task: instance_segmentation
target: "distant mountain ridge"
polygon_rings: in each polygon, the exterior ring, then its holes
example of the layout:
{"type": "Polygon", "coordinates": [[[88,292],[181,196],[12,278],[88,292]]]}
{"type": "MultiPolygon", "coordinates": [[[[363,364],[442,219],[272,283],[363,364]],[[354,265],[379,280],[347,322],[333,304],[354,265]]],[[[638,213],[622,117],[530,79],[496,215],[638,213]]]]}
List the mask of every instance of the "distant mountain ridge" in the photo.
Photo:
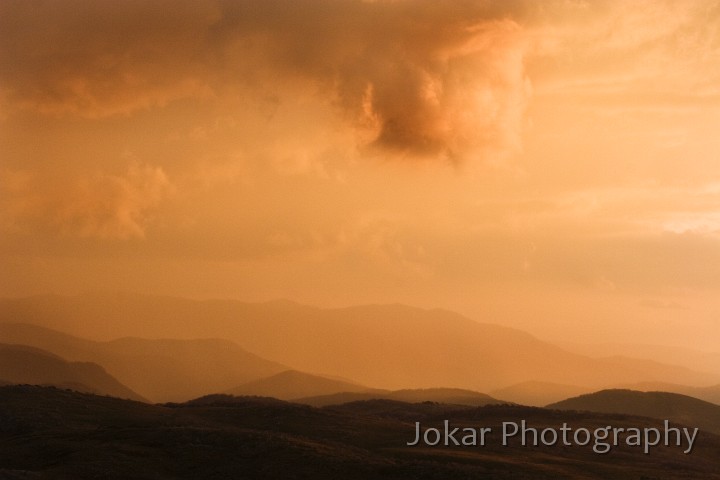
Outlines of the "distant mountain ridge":
{"type": "Polygon", "coordinates": [[[52,352],[70,360],[81,361],[90,361],[100,364],[126,385],[152,401],[183,401],[210,393],[221,392],[248,381],[286,370],[285,366],[266,360],[248,352],[229,340],[213,339],[202,339],[188,340],[124,338],[107,342],[95,342],[34,325],[10,323],[0,323],[0,341],[28,345],[52,352]]]}
{"type": "Polygon", "coordinates": [[[482,406],[496,404],[504,404],[508,402],[494,398],[488,395],[478,392],[463,389],[449,388],[430,388],[426,389],[407,389],[395,391],[388,391],[380,390],[361,392],[346,392],[294,399],[294,401],[314,406],[326,406],[343,404],[353,402],[371,400],[386,400],[411,403],[433,402],[451,405],[476,406],[482,406]]]}
{"type": "Polygon", "coordinates": [[[482,393],[461,389],[447,388],[407,389],[394,391],[371,388],[351,382],[290,370],[266,378],[247,383],[226,392],[227,394],[237,396],[253,396],[270,397],[315,406],[325,406],[365,400],[391,400],[411,403],[424,402],[433,402],[471,406],[507,403],[482,393]]]}
{"type": "Polygon", "coordinates": [[[694,369],[702,365],[702,370],[714,373],[720,372],[720,352],[705,351],[687,347],[656,345],[637,343],[618,343],[590,344],[563,342],[558,345],[569,351],[598,358],[617,356],[631,357],[641,359],[652,359],[657,360],[662,359],[666,362],[694,369]]]}
{"type": "Polygon", "coordinates": [[[592,392],[593,390],[583,386],[559,384],[546,382],[527,381],[529,382],[523,382],[500,389],[489,392],[490,395],[524,405],[542,407],[548,404],[586,393],[592,392]]]}
{"type": "Polygon", "coordinates": [[[305,373],[293,370],[288,370],[272,376],[246,383],[225,392],[235,396],[250,395],[272,397],[283,400],[294,400],[302,397],[333,394],[341,392],[369,392],[371,388],[348,382],[305,373]]]}
{"type": "Polygon", "coordinates": [[[54,354],[37,348],[21,345],[0,344],[0,378],[9,384],[21,384],[52,385],[62,388],[68,388],[89,393],[101,394],[139,401],[146,401],[144,398],[121,383],[117,379],[110,375],[98,364],[87,362],[69,362],[54,354]]]}
{"type": "Polygon", "coordinates": [[[583,385],[593,389],[645,381],[658,381],[702,386],[720,382],[717,376],[671,365],[619,357],[596,359],[572,353],[520,331],[492,324],[479,323],[452,312],[441,310],[427,310],[399,305],[373,305],[335,309],[321,309],[282,301],[256,304],[224,300],[200,301],[163,297],[112,294],[69,297],[50,296],[0,301],[0,321],[29,322],[91,338],[106,339],[126,336],[161,338],[172,332],[173,337],[188,339],[213,337],[231,340],[257,355],[296,370],[349,378],[362,384],[384,389],[431,388],[440,385],[477,391],[491,391],[527,381],[567,384],[582,378],[583,385]]]}

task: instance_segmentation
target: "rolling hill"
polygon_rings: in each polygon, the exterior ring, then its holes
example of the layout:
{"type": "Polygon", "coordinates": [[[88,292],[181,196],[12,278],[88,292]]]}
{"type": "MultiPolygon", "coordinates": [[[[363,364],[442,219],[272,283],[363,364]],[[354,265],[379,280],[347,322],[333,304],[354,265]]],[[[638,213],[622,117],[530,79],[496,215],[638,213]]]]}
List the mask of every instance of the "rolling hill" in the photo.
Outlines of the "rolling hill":
{"type": "Polygon", "coordinates": [[[662,392],[641,392],[629,390],[613,389],[583,395],[547,405],[548,409],[585,411],[633,415],[640,415],[674,422],[702,429],[714,433],[720,433],[720,406],[691,397],[674,393],[662,392]]]}
{"type": "Polygon", "coordinates": [[[87,362],[68,362],[56,355],[39,349],[22,345],[0,344],[0,374],[3,381],[12,384],[52,385],[62,388],[68,388],[89,393],[94,393],[141,401],[146,401],[142,397],[121,383],[109,374],[99,365],[87,362]]]}
{"type": "Polygon", "coordinates": [[[244,350],[234,343],[227,340],[213,339],[182,340],[126,338],[105,342],[97,342],[79,338],[49,329],[26,324],[0,323],[0,341],[24,344],[44,349],[73,361],[90,361],[100,364],[120,381],[150,400],[157,402],[182,401],[211,393],[221,392],[245,382],[267,376],[288,369],[282,365],[263,359],[244,350]]]}
{"type": "Polygon", "coordinates": [[[432,388],[428,389],[407,389],[395,391],[379,390],[360,392],[345,392],[294,399],[294,401],[314,406],[323,406],[336,405],[359,401],[372,400],[387,400],[411,403],[432,402],[451,405],[478,406],[507,403],[485,394],[469,390],[449,388],[432,388]]]}
{"type": "MultiPolygon", "coordinates": [[[[231,340],[258,355],[297,370],[353,379],[359,383],[385,389],[449,387],[483,391],[490,391],[527,381],[567,384],[582,379],[583,384],[593,389],[643,381],[660,381],[701,386],[720,382],[716,376],[666,364],[620,357],[598,359],[571,353],[518,330],[474,321],[449,311],[420,309],[399,305],[373,305],[336,309],[323,309],[282,302],[253,304],[234,301],[196,301],[175,298],[122,294],[94,294],[74,297],[49,296],[0,301],[0,321],[28,322],[99,340],[127,336],[162,338],[171,332],[175,338],[191,339],[213,337],[231,340]]],[[[237,382],[222,391],[243,383],[237,382]]]]}
{"type": "Polygon", "coordinates": [[[514,441],[504,447],[498,438],[490,435],[485,446],[412,447],[405,444],[411,440],[415,421],[439,428],[448,417],[455,424],[475,428],[486,426],[498,431],[502,422],[524,420],[537,426],[557,426],[564,422],[589,428],[605,425],[644,427],[659,425],[651,419],[593,413],[574,413],[505,405],[475,408],[430,404],[412,404],[390,401],[360,402],[320,409],[270,399],[229,397],[217,395],[182,404],[152,405],[49,388],[14,386],[0,388],[0,478],[143,479],[250,478],[261,480],[284,478],[305,479],[407,479],[444,480],[450,478],[543,479],[573,478],[626,480],[644,478],[665,478],[676,473],[678,478],[720,479],[720,436],[703,433],[691,455],[685,455],[680,448],[657,448],[648,456],[636,447],[619,446],[606,456],[593,453],[591,446],[567,448],[560,446],[526,447],[514,441]]]}
{"type": "Polygon", "coordinates": [[[691,387],[691,386],[659,382],[641,382],[637,383],[618,386],[616,388],[648,392],[656,391],[676,393],[693,397],[712,403],[720,405],[720,385],[716,385],[704,387],[691,387]]]}

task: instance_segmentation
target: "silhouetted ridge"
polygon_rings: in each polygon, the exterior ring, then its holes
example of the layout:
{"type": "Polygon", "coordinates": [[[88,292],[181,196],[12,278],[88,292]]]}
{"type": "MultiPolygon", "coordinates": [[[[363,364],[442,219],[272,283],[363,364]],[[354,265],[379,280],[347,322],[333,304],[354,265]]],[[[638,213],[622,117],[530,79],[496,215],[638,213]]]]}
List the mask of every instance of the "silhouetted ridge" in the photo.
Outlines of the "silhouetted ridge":
{"type": "Polygon", "coordinates": [[[495,480],[575,478],[608,479],[667,478],[668,465],[688,478],[720,480],[720,437],[706,433],[690,455],[684,455],[680,449],[657,448],[650,456],[621,446],[609,455],[597,455],[588,447],[561,447],[526,448],[514,443],[503,447],[497,437],[482,447],[407,447],[416,420],[427,426],[440,427],[448,417],[457,425],[484,425],[499,429],[502,422],[524,420],[534,425],[559,425],[564,421],[576,426],[657,427],[658,421],[641,418],[501,405],[471,408],[433,403],[406,403],[389,400],[373,400],[320,409],[271,399],[243,398],[213,395],[182,404],[153,405],[50,388],[27,386],[0,386],[0,478],[69,478],[80,480],[96,478],[191,479],[223,479],[248,478],[263,480],[286,478],[330,480],[338,479],[444,480],[454,478],[491,478],[495,480]]]}
{"type": "Polygon", "coordinates": [[[272,397],[254,396],[238,396],[226,394],[211,394],[179,404],[175,403],[166,405],[179,406],[201,406],[244,405],[249,404],[260,405],[287,405],[288,402],[272,397]]]}
{"type": "Polygon", "coordinates": [[[664,382],[639,382],[637,383],[617,386],[617,388],[648,392],[655,391],[659,391],[672,393],[676,393],[696,398],[719,405],[720,405],[720,385],[715,385],[704,387],[695,387],[664,382]]]}
{"type": "Polygon", "coordinates": [[[114,376],[134,390],[156,402],[171,401],[184,401],[206,394],[225,391],[242,383],[267,376],[288,369],[282,365],[266,360],[243,349],[233,342],[221,339],[195,339],[191,340],[123,338],[107,342],[95,342],[34,325],[11,323],[0,323],[0,341],[31,345],[50,351],[70,360],[91,361],[102,365],[114,376]]]}
{"type": "Polygon", "coordinates": [[[645,392],[617,389],[611,389],[583,395],[547,405],[551,409],[587,411],[606,413],[613,413],[646,416],[663,420],[665,419],[720,434],[720,406],[684,395],[665,392],[645,392]]]}
{"type": "Polygon", "coordinates": [[[241,385],[228,391],[231,395],[254,395],[272,397],[288,400],[311,396],[330,394],[342,392],[361,392],[371,390],[367,387],[348,382],[292,370],[288,370],[278,374],[241,385]]]}
{"type": "Polygon", "coordinates": [[[469,406],[481,406],[492,404],[507,403],[482,393],[463,389],[439,388],[429,389],[408,389],[395,391],[377,390],[361,392],[346,392],[295,399],[298,402],[316,406],[334,405],[358,401],[373,400],[388,400],[412,403],[431,402],[469,406]]]}
{"type": "Polygon", "coordinates": [[[60,387],[142,401],[147,401],[139,395],[122,384],[108,373],[98,364],[87,362],[68,362],[56,355],[37,348],[21,345],[14,345],[0,344],[0,370],[3,380],[9,383],[20,384],[51,385],[60,387]]]}

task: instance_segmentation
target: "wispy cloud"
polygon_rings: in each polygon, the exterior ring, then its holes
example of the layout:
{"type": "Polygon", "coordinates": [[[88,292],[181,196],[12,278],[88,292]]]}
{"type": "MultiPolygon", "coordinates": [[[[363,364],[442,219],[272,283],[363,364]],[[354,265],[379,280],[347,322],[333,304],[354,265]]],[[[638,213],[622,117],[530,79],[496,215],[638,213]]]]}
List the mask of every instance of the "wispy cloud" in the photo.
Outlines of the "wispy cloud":
{"type": "Polygon", "coordinates": [[[2,189],[3,199],[0,210],[6,228],[28,228],[41,231],[49,229],[63,235],[85,237],[129,239],[135,237],[143,237],[153,210],[173,188],[162,168],[147,165],[132,164],[126,173],[120,175],[99,173],[78,177],[60,185],[48,183],[47,179],[26,171],[4,171],[7,179],[2,189]]]}

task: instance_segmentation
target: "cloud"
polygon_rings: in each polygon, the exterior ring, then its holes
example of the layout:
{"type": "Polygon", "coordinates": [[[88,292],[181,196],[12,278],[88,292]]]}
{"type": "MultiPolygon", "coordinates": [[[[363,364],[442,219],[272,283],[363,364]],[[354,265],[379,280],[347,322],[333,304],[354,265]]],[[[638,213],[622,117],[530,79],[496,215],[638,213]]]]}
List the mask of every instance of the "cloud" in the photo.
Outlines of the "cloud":
{"type": "Polygon", "coordinates": [[[720,6],[715,2],[692,2],[673,0],[624,2],[620,0],[609,0],[601,2],[544,2],[544,13],[534,18],[530,34],[533,38],[533,51],[528,55],[535,56],[531,70],[538,98],[550,93],[557,100],[565,100],[591,111],[602,109],[624,113],[630,110],[645,110],[654,113],[661,109],[705,109],[708,102],[717,103],[717,79],[720,72],[711,60],[718,55],[719,46],[716,32],[720,18],[720,6]]]}
{"type": "Polygon", "coordinates": [[[132,1],[103,5],[87,0],[72,0],[64,3],[47,2],[31,4],[24,2],[3,2],[0,6],[0,28],[3,32],[3,40],[0,44],[0,87],[12,107],[35,109],[47,114],[75,114],[92,118],[121,114],[165,104],[174,99],[208,93],[196,69],[200,66],[191,59],[197,44],[197,36],[212,20],[212,8],[199,2],[170,2],[161,0],[151,3],[132,1]]]}
{"type": "Polygon", "coordinates": [[[396,278],[405,278],[424,279],[431,278],[433,274],[433,266],[428,256],[422,241],[417,238],[417,231],[413,231],[413,226],[403,224],[402,219],[378,212],[373,212],[346,224],[335,239],[338,252],[347,261],[355,260],[361,262],[370,268],[376,268],[396,278]]]}
{"type": "Polygon", "coordinates": [[[237,70],[240,77],[278,77],[304,80],[337,106],[343,116],[372,147],[412,157],[427,156],[456,161],[491,150],[504,152],[518,149],[523,116],[530,90],[523,63],[526,44],[520,26],[508,18],[509,12],[495,11],[482,2],[381,1],[377,2],[319,0],[312,2],[291,2],[275,0],[264,2],[230,2],[224,5],[222,18],[211,30],[210,39],[225,46],[226,61],[235,61],[249,50],[259,65],[249,74],[243,66],[237,70]]]}
{"type": "Polygon", "coordinates": [[[4,177],[9,180],[0,185],[3,200],[0,204],[0,216],[3,228],[16,230],[26,228],[52,229],[55,233],[80,237],[129,239],[144,237],[146,228],[151,219],[151,213],[173,188],[162,168],[146,165],[132,164],[123,175],[100,173],[72,178],[65,184],[59,185],[26,171],[4,172],[4,177]]]}
{"type": "Polygon", "coordinates": [[[109,5],[83,0],[57,3],[4,2],[0,8],[0,30],[4,32],[0,52],[0,96],[6,109],[29,109],[47,114],[99,118],[161,107],[182,98],[201,98],[222,105],[228,97],[270,95],[278,91],[311,91],[316,100],[335,104],[338,118],[356,131],[366,147],[411,157],[423,156],[458,161],[476,155],[516,151],[519,147],[523,113],[530,92],[523,65],[526,44],[521,27],[510,18],[513,13],[484,2],[321,0],[308,1],[270,0],[259,2],[252,0],[193,2],[122,2],[109,5]]]}

